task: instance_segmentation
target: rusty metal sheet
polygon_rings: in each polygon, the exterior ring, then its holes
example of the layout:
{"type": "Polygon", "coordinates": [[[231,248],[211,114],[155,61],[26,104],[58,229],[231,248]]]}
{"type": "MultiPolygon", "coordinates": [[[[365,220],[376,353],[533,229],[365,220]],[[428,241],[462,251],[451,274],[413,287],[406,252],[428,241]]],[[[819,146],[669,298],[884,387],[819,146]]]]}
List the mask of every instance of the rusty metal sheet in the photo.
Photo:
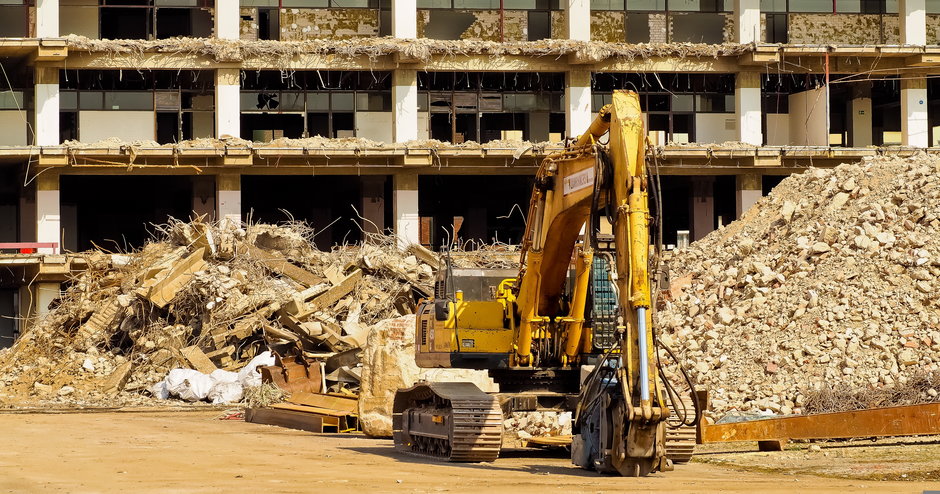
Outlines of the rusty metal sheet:
{"type": "Polygon", "coordinates": [[[868,437],[879,437],[940,434],[940,403],[925,404],[800,416],[703,426],[701,433],[702,443],[737,441],[767,441],[797,439],[814,439],[868,437]]]}

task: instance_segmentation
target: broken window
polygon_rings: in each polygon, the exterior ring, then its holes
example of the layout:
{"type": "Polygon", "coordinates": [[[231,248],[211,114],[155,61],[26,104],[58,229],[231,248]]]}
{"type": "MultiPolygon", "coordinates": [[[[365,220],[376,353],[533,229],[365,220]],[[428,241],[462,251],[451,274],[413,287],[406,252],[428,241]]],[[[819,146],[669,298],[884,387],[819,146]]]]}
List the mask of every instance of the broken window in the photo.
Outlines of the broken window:
{"type": "Polygon", "coordinates": [[[63,140],[74,139],[91,142],[114,136],[127,140],[155,140],[161,144],[214,136],[214,78],[211,72],[189,71],[96,71],[68,70],[60,72],[60,131],[63,140]],[[117,119],[113,112],[122,112],[117,119]]]}
{"type": "MultiPolygon", "coordinates": [[[[815,0],[761,0],[760,8],[765,17],[766,33],[764,41],[771,43],[811,43],[826,42],[854,44],[885,43],[894,36],[893,31],[897,29],[898,0],[835,0],[823,2],[815,0]],[[800,14],[834,14],[850,17],[833,18],[838,25],[834,32],[844,33],[845,39],[819,39],[816,34],[831,32],[830,26],[821,26],[818,17],[807,19],[798,15],[800,14]],[[792,41],[789,33],[791,21],[799,24],[792,41]],[[877,28],[873,33],[870,21],[871,15],[877,15],[877,28]],[[798,14],[794,17],[789,14],[798,14]]],[[[929,2],[927,12],[930,13],[929,2]]]]}
{"type": "Polygon", "coordinates": [[[348,38],[389,35],[391,19],[391,0],[239,0],[241,11],[241,39],[280,40],[284,41],[323,38],[348,38]]]}
{"type": "Polygon", "coordinates": [[[596,73],[593,79],[592,88],[592,101],[595,112],[610,101],[610,95],[614,89],[633,89],[639,93],[641,106],[647,118],[647,130],[654,143],[661,145],[671,142],[677,143],[700,142],[706,143],[736,140],[737,132],[734,115],[734,99],[735,77],[731,74],[624,74],[596,73]]]}
{"type": "Polygon", "coordinates": [[[181,36],[198,37],[210,37],[213,29],[213,21],[210,11],[214,6],[213,0],[99,0],[98,18],[100,38],[107,39],[162,39],[181,36]]]}
{"type": "Polygon", "coordinates": [[[243,72],[241,99],[241,132],[244,137],[263,142],[283,137],[296,138],[319,136],[332,138],[351,137],[363,137],[389,143],[392,139],[391,77],[389,72],[358,72],[318,71],[283,73],[275,71],[243,72]]]}
{"type": "Polygon", "coordinates": [[[0,37],[29,37],[34,35],[34,30],[30,24],[29,6],[25,0],[0,0],[0,37]]]}
{"type": "MultiPolygon", "coordinates": [[[[561,6],[559,0],[417,0],[419,31],[425,38],[446,40],[475,39],[494,41],[517,41],[547,39],[552,37],[552,21],[553,11],[561,15],[561,6]]],[[[555,37],[559,37],[562,33],[554,33],[555,37]]]]}
{"type": "Polygon", "coordinates": [[[564,90],[564,75],[557,73],[457,73],[434,72],[418,74],[419,104],[419,125],[428,124],[419,128],[419,136],[444,141],[458,143],[467,141],[486,142],[498,140],[560,141],[564,130],[563,94],[564,90]]]}
{"type": "Polygon", "coordinates": [[[725,27],[730,26],[729,17],[733,11],[733,0],[592,0],[591,5],[592,10],[617,11],[625,11],[624,40],[631,43],[666,42],[689,42],[719,44],[730,40],[731,34],[725,27]]]}

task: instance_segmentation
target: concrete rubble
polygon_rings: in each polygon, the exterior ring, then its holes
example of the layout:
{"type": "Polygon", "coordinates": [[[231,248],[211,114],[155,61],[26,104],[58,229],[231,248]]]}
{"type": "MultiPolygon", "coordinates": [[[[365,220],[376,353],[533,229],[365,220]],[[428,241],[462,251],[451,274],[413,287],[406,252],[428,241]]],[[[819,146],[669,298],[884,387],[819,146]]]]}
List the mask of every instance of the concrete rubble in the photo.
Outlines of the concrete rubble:
{"type": "MultiPolygon", "coordinates": [[[[279,225],[171,221],[156,227],[156,238],[138,251],[120,255],[91,250],[82,254],[89,268],[76,275],[46,316],[38,320],[11,348],[0,351],[0,407],[47,406],[116,406],[154,403],[154,396],[165,397],[170,381],[187,380],[188,376],[167,376],[174,369],[189,369],[213,383],[257,383],[257,374],[236,376],[253,357],[271,349],[278,359],[324,362],[323,388],[317,367],[316,391],[356,396],[361,373],[358,353],[370,354],[368,346],[362,349],[375,323],[413,313],[416,299],[430,295],[435,255],[417,246],[402,252],[394,236],[367,234],[363,244],[336,247],[327,253],[312,246],[313,230],[301,223],[279,225]]],[[[233,401],[209,395],[209,389],[185,395],[197,400],[233,401]]],[[[402,348],[398,358],[411,357],[411,348],[402,348]]],[[[241,395],[230,388],[223,396],[241,395]]]]}
{"type": "Polygon", "coordinates": [[[676,350],[699,385],[711,391],[713,418],[729,413],[791,414],[935,401],[937,394],[940,343],[940,159],[924,156],[910,159],[874,158],[855,164],[843,164],[831,170],[813,169],[786,179],[737,221],[676,253],[671,261],[670,286],[658,315],[663,341],[676,350]]]}

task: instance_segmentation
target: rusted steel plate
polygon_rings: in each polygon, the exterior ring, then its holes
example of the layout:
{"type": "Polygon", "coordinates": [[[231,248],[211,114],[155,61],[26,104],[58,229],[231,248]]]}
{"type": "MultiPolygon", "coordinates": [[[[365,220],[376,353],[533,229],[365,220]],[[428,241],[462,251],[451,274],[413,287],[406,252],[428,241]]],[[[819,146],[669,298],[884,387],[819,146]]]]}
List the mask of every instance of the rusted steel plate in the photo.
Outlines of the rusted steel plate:
{"type": "Polygon", "coordinates": [[[940,403],[927,404],[789,417],[704,426],[701,432],[702,443],[736,441],[762,441],[796,439],[810,439],[899,436],[940,434],[940,403]]]}

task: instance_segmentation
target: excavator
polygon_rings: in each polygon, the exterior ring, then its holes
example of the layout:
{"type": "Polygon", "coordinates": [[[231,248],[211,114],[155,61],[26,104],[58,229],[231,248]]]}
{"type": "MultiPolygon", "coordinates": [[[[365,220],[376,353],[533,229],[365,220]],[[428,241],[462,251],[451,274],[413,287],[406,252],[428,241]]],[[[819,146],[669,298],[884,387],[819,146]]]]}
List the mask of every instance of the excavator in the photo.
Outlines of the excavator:
{"type": "Polygon", "coordinates": [[[398,451],[438,460],[468,462],[495,461],[501,449],[504,417],[516,411],[549,410],[572,411],[571,462],[583,468],[626,476],[641,476],[673,469],[673,460],[688,461],[695,436],[686,434],[675,455],[668,454],[667,437],[683,436],[666,432],[670,425],[693,428],[700,415],[694,393],[684,399],[663,369],[652,315],[657,297],[651,273],[656,273],[660,242],[651,250],[650,190],[659,202],[656,176],[648,165],[643,117],[637,92],[614,91],[611,103],[602,108],[585,133],[542,161],[535,180],[521,246],[519,276],[503,280],[493,287],[490,300],[465,300],[462,291],[454,289],[449,263],[438,271],[433,298],[421,301],[416,310],[416,361],[419,367],[485,369],[499,386],[499,394],[486,393],[469,382],[422,382],[396,393],[393,406],[393,435],[398,451]],[[609,223],[608,233],[601,233],[601,220],[609,223]]]}

